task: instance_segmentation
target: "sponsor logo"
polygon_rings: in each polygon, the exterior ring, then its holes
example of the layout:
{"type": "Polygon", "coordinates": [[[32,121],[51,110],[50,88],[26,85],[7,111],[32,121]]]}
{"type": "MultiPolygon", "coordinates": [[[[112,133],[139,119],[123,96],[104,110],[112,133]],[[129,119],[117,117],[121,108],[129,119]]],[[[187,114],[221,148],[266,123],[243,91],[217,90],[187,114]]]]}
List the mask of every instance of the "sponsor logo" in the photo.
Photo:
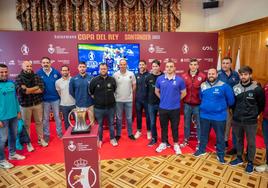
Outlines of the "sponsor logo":
{"type": "Polygon", "coordinates": [[[189,46],[186,44],[185,43],[182,47],[182,50],[183,54],[187,54],[189,51],[189,46]]]}
{"type": "Polygon", "coordinates": [[[29,47],[25,44],[24,43],[21,47],[21,53],[24,55],[28,55],[29,53],[29,47]]]}
{"type": "Polygon", "coordinates": [[[213,51],[213,50],[212,46],[202,46],[202,50],[205,51],[213,51]]]}

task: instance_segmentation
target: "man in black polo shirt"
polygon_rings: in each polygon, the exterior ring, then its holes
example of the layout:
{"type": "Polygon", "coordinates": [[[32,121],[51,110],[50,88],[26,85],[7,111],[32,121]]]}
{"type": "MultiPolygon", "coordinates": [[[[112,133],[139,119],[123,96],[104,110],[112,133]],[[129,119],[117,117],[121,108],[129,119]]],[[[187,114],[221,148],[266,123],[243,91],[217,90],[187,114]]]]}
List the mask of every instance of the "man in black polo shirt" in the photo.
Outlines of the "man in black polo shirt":
{"type": "Polygon", "coordinates": [[[118,144],[115,138],[114,133],[114,128],[113,124],[115,111],[115,99],[114,95],[116,88],[116,82],[114,78],[109,76],[108,75],[108,68],[107,64],[102,63],[99,68],[100,72],[100,75],[92,79],[90,83],[90,93],[94,99],[95,103],[94,112],[99,125],[99,147],[103,146],[102,145],[103,135],[103,121],[104,117],[107,117],[110,134],[110,142],[113,146],[117,146],[118,144]]]}

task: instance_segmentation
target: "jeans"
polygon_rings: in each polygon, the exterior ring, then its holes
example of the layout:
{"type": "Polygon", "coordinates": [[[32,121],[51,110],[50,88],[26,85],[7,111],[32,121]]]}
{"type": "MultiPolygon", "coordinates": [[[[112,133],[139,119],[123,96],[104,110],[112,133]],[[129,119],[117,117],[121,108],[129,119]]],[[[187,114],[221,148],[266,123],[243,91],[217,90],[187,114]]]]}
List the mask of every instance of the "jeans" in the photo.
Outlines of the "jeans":
{"type": "Polygon", "coordinates": [[[94,109],[95,113],[95,116],[98,122],[99,126],[98,132],[99,134],[99,140],[102,141],[103,137],[103,121],[104,117],[107,117],[108,124],[109,128],[110,136],[110,140],[114,139],[115,138],[114,133],[114,124],[113,126],[114,119],[115,109],[113,106],[112,108],[108,108],[104,109],[96,108],[94,109]]]}
{"type": "Polygon", "coordinates": [[[184,134],[185,140],[189,140],[190,136],[190,129],[192,120],[192,116],[194,116],[196,121],[197,129],[197,139],[200,140],[200,120],[199,105],[190,105],[185,103],[184,106],[184,134]]]}
{"type": "Polygon", "coordinates": [[[148,103],[146,102],[136,101],[136,110],[137,126],[137,130],[141,130],[142,126],[142,117],[143,109],[144,109],[146,116],[146,123],[147,131],[150,131],[150,119],[148,111],[148,103]]]}
{"type": "Polygon", "coordinates": [[[152,138],[156,140],[157,140],[157,129],[156,125],[157,115],[159,107],[159,105],[157,104],[148,104],[148,111],[150,119],[150,126],[152,127],[150,127],[152,135],[152,138]]]}
{"type": "Polygon", "coordinates": [[[9,155],[11,156],[15,154],[16,152],[16,142],[17,130],[18,122],[17,117],[15,117],[10,119],[1,121],[3,123],[3,127],[0,128],[0,161],[5,159],[5,154],[4,152],[5,144],[8,138],[8,143],[9,155]]]}
{"type": "Polygon", "coordinates": [[[49,137],[50,135],[49,119],[50,113],[51,107],[54,115],[54,119],[56,123],[56,128],[57,134],[60,138],[62,135],[62,129],[61,120],[59,114],[59,105],[60,101],[58,100],[51,102],[44,102],[44,113],[43,117],[44,117],[43,121],[43,125],[44,133],[45,137],[49,137]]]}
{"type": "MultiPolygon", "coordinates": [[[[229,107],[227,110],[227,120],[225,130],[225,141],[228,141],[230,133],[230,130],[232,122],[233,114],[231,109],[229,107]]],[[[234,132],[232,128],[232,145],[233,149],[236,149],[236,137],[234,132]]]]}
{"type": "Polygon", "coordinates": [[[168,124],[170,120],[171,125],[172,135],[174,144],[178,142],[178,129],[180,118],[180,109],[171,110],[167,110],[159,108],[160,121],[161,127],[161,142],[163,143],[167,143],[168,141],[168,124]]]}
{"type": "Polygon", "coordinates": [[[127,122],[127,126],[128,136],[129,136],[133,135],[132,130],[132,102],[116,102],[116,134],[117,136],[121,136],[122,126],[122,122],[123,110],[125,110],[125,113],[127,122]]]}
{"type": "Polygon", "coordinates": [[[60,110],[62,113],[64,121],[65,130],[67,130],[70,125],[69,123],[68,116],[69,118],[69,113],[75,108],[77,107],[75,105],[69,106],[61,106],[60,104],[60,110]]]}
{"type": "Polygon", "coordinates": [[[224,131],[226,123],[226,121],[217,121],[200,118],[200,127],[201,133],[200,140],[199,149],[201,152],[205,152],[208,141],[209,136],[211,128],[213,128],[216,134],[216,151],[218,156],[220,157],[224,157],[225,155],[225,146],[224,135],[224,131]]]}
{"type": "Polygon", "coordinates": [[[233,121],[232,124],[234,132],[236,136],[237,142],[236,149],[237,147],[237,155],[238,157],[242,157],[243,152],[244,148],[244,134],[246,134],[247,146],[247,157],[249,162],[253,162],[255,157],[256,149],[256,138],[257,128],[257,124],[246,125],[241,123],[238,123],[233,121]]]}
{"type": "Polygon", "coordinates": [[[268,119],[265,119],[264,117],[262,124],[262,129],[263,133],[264,141],[266,148],[266,164],[268,164],[268,119]]]}

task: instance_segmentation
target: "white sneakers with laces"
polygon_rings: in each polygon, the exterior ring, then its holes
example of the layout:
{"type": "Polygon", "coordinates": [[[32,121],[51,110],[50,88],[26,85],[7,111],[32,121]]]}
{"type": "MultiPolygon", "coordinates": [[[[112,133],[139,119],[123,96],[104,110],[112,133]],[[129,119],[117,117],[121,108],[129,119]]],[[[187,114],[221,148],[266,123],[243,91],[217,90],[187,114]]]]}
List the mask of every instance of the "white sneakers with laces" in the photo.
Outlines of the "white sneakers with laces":
{"type": "Polygon", "coordinates": [[[135,133],[134,138],[137,139],[142,135],[141,131],[140,132],[139,130],[135,133]]]}
{"type": "Polygon", "coordinates": [[[176,154],[177,155],[183,154],[182,153],[180,147],[178,144],[179,143],[175,143],[173,148],[176,154]]]}
{"type": "Polygon", "coordinates": [[[11,155],[9,156],[9,160],[22,160],[26,158],[26,157],[22,155],[15,153],[17,154],[11,155]]]}
{"type": "Polygon", "coordinates": [[[161,152],[167,148],[167,147],[166,143],[160,143],[160,145],[156,148],[156,152],[160,153],[161,152]]]}
{"type": "Polygon", "coordinates": [[[14,166],[14,165],[6,160],[2,160],[1,162],[0,160],[0,168],[7,169],[13,168],[14,166]]]}

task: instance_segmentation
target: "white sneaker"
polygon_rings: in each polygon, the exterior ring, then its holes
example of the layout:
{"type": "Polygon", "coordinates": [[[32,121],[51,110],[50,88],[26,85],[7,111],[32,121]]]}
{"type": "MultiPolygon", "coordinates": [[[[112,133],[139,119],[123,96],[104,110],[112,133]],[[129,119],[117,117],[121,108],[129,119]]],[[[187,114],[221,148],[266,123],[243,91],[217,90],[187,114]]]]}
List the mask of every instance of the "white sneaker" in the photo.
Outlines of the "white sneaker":
{"type": "Polygon", "coordinates": [[[180,143],[180,147],[183,147],[181,148],[188,146],[189,145],[188,140],[184,140],[184,141],[181,145],[180,143]]]}
{"type": "Polygon", "coordinates": [[[25,156],[20,155],[16,153],[16,154],[9,156],[9,160],[22,160],[26,158],[25,156]]]}
{"type": "Polygon", "coordinates": [[[180,147],[177,143],[175,143],[173,148],[176,154],[178,155],[182,154],[180,147]]]}
{"type": "Polygon", "coordinates": [[[147,131],[147,139],[150,140],[152,139],[152,136],[151,131],[147,131]]]}
{"type": "Polygon", "coordinates": [[[141,131],[138,131],[136,132],[134,137],[136,138],[134,139],[138,139],[142,134],[141,131]]]}
{"type": "Polygon", "coordinates": [[[160,153],[161,152],[167,148],[167,147],[166,143],[162,143],[156,148],[156,152],[160,153]]]}
{"type": "Polygon", "coordinates": [[[44,139],[40,139],[38,142],[38,144],[42,146],[43,147],[47,147],[48,145],[48,144],[44,139]]]}
{"type": "Polygon", "coordinates": [[[0,160],[0,168],[9,169],[15,166],[6,160],[2,160],[1,162],[0,160]]]}
{"type": "Polygon", "coordinates": [[[29,143],[28,142],[27,147],[28,152],[30,152],[34,151],[34,149],[31,143],[29,143]]]}
{"type": "Polygon", "coordinates": [[[112,146],[118,146],[118,144],[116,140],[117,139],[111,139],[110,142],[112,146]]]}
{"type": "Polygon", "coordinates": [[[266,164],[265,164],[255,167],[255,170],[258,172],[265,172],[266,171],[267,173],[268,169],[268,165],[266,164]]]}

